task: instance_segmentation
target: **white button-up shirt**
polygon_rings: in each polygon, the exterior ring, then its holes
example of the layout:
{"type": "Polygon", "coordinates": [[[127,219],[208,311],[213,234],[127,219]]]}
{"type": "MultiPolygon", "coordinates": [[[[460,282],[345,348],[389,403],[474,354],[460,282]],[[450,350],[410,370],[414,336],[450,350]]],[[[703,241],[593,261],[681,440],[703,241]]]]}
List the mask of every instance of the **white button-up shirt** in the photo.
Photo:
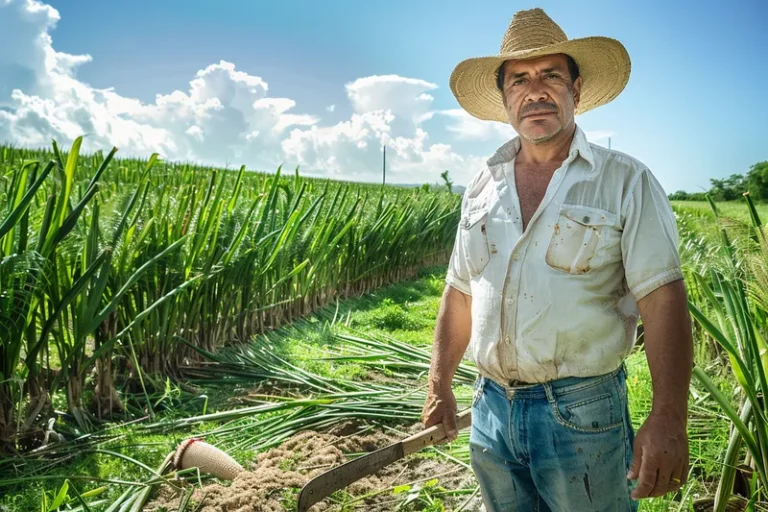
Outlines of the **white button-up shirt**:
{"type": "Polygon", "coordinates": [[[635,344],[638,316],[637,301],[660,286],[682,278],[675,218],[664,190],[646,166],[633,157],[589,143],[577,125],[569,154],[553,175],[543,199],[524,232],[515,181],[514,160],[520,147],[519,136],[500,147],[468,184],[461,204],[461,216],[445,282],[472,297],[470,341],[466,356],[474,361],[482,375],[506,385],[509,381],[540,382],[571,376],[593,376],[611,372],[620,366],[635,344]]]}

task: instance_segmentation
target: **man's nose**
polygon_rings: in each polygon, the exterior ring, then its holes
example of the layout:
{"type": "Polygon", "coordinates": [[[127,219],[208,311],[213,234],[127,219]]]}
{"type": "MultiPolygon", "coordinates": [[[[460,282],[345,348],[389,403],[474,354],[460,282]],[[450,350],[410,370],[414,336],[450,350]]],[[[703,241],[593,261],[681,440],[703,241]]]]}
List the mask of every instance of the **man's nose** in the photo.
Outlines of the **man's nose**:
{"type": "Polygon", "coordinates": [[[526,93],[526,101],[535,102],[543,101],[547,99],[548,95],[545,87],[542,80],[535,78],[528,81],[528,90],[526,93]]]}

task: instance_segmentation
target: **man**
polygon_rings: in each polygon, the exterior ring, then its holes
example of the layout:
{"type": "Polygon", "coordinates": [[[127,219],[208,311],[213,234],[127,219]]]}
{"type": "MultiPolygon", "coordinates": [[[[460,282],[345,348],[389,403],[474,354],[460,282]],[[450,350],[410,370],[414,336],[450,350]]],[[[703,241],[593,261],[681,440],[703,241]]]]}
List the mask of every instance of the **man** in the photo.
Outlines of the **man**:
{"type": "Polygon", "coordinates": [[[466,349],[480,371],[472,406],[471,461],[487,511],[637,511],[637,499],[662,495],[680,488],[688,475],[687,398],[692,367],[692,334],[680,264],[675,220],[664,191],[647,167],[631,156],[588,143],[573,117],[610,101],[627,85],[630,69],[629,55],[619,42],[602,36],[571,40],[540,8],[516,13],[503,40],[500,55],[465,60],[455,68],[449,85],[461,106],[479,119],[509,122],[520,135],[500,147],[468,185],[461,206],[461,214],[436,331],[427,397],[422,417],[426,427],[443,421],[450,441],[456,437],[456,402],[450,385],[466,349]],[[628,413],[624,363],[635,342],[638,316],[643,320],[645,348],[653,382],[653,410],[635,434],[628,413]]]}

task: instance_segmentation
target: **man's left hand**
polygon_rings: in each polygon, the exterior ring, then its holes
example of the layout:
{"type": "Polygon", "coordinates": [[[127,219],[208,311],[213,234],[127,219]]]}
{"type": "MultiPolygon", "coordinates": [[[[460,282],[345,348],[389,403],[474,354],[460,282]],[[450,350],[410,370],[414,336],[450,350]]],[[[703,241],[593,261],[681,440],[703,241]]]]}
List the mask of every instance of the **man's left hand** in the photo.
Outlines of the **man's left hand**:
{"type": "Polygon", "coordinates": [[[658,497],[677,490],[687,482],[689,462],[689,452],[685,420],[677,419],[669,415],[651,413],[638,431],[634,441],[633,460],[627,478],[631,480],[639,479],[638,484],[631,495],[634,500],[650,497],[658,497]]]}

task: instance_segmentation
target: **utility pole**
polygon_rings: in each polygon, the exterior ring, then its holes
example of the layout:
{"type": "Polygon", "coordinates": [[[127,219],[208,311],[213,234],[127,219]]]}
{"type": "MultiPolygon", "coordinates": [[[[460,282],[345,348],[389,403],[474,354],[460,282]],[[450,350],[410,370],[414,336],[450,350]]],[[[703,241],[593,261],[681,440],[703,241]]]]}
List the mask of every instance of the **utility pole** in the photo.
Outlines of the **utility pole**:
{"type": "Polygon", "coordinates": [[[610,150],[611,148],[611,137],[609,137],[608,149],[610,150]]]}
{"type": "Polygon", "coordinates": [[[383,179],[382,184],[385,184],[386,161],[386,144],[383,149],[383,164],[382,169],[383,179]]]}

